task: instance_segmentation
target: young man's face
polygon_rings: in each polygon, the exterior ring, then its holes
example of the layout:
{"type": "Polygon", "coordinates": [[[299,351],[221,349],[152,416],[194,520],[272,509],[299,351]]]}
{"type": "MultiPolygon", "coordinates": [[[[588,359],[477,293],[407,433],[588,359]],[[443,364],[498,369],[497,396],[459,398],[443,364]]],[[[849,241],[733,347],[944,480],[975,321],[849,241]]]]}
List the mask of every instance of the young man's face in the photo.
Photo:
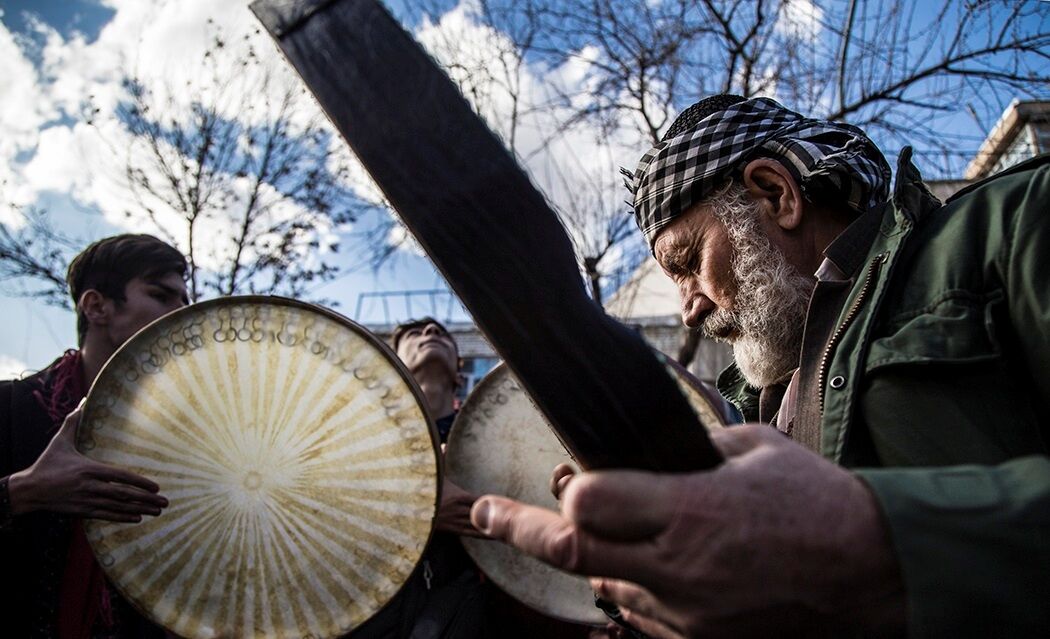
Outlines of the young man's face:
{"type": "Polygon", "coordinates": [[[426,366],[432,366],[436,365],[448,371],[453,377],[457,375],[459,362],[457,346],[451,335],[436,323],[431,322],[426,324],[412,327],[403,333],[397,347],[397,354],[408,369],[414,373],[426,366]]]}
{"type": "Polygon", "coordinates": [[[185,283],[181,275],[174,271],[163,275],[153,276],[145,278],[137,277],[130,280],[125,287],[125,301],[106,300],[106,304],[112,304],[107,327],[110,339],[116,347],[121,345],[140,329],[159,317],[188,304],[188,295],[185,283]]]}

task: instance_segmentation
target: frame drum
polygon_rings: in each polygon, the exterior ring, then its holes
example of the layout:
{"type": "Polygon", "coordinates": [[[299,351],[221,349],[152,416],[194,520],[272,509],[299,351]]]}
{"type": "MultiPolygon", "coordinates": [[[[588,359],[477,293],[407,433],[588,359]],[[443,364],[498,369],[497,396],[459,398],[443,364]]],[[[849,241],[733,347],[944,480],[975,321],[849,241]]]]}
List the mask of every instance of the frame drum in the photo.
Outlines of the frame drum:
{"type": "Polygon", "coordinates": [[[125,597],[149,617],[181,637],[336,637],[365,621],[389,601],[406,582],[426,547],[438,503],[439,465],[435,433],[426,416],[419,391],[397,358],[382,342],[342,316],[311,305],[282,298],[249,296],[210,300],[165,315],[136,334],[107,362],[88,395],[77,437],[78,449],[92,459],[132,470],[156,481],[170,503],[160,516],[131,525],[86,519],[86,535],[105,573],[125,597]]]}
{"type": "MultiPolygon", "coordinates": [[[[507,366],[500,362],[478,385],[467,398],[452,427],[445,456],[445,472],[448,479],[471,493],[504,495],[522,502],[558,511],[558,503],[549,491],[550,474],[557,464],[566,463],[579,470],[546,421],[507,366]]],[[[463,537],[464,546],[481,570],[499,587],[517,600],[548,616],[580,624],[603,625],[609,620],[594,604],[593,593],[586,579],[557,570],[507,545],[486,540],[463,537]]],[[[684,369],[658,354],[707,429],[722,428],[722,421],[706,390],[684,369]]]]}

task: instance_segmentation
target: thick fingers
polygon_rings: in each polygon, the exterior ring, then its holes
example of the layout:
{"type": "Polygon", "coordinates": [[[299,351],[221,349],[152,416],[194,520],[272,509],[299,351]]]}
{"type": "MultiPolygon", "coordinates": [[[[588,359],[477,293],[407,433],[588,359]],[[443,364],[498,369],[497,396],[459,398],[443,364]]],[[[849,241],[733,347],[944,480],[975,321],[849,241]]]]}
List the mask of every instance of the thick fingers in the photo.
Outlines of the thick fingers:
{"type": "Polygon", "coordinates": [[[680,491],[677,486],[678,476],[653,474],[637,471],[609,471],[582,474],[573,479],[562,495],[562,510],[566,516],[582,528],[603,538],[621,540],[639,540],[654,536],[662,531],[673,521],[679,507],[680,491]]]}
{"type": "Polygon", "coordinates": [[[98,482],[93,488],[93,493],[99,498],[131,504],[139,504],[143,507],[159,510],[168,506],[168,500],[161,495],[126,485],[106,482],[98,482]]]}
{"type": "Polygon", "coordinates": [[[161,513],[162,508],[148,504],[137,502],[131,502],[122,500],[102,498],[95,498],[81,506],[84,516],[93,517],[98,518],[95,513],[102,512],[136,516],[141,515],[157,516],[161,513]]]}
{"type": "Polygon", "coordinates": [[[87,475],[102,481],[129,485],[150,493],[157,493],[160,488],[155,482],[133,472],[106,464],[88,460],[87,475]]]}
{"type": "Polygon", "coordinates": [[[783,438],[784,436],[773,428],[763,424],[749,423],[715,430],[708,433],[714,446],[726,459],[742,455],[756,448],[771,438],[783,438]]]}
{"type": "Polygon", "coordinates": [[[475,526],[486,535],[503,541],[557,568],[578,574],[620,577],[631,575],[640,580],[652,576],[651,568],[656,562],[643,550],[600,539],[578,528],[569,520],[552,511],[524,504],[502,497],[488,495],[480,498],[472,508],[471,518],[475,526]]]}
{"type": "Polygon", "coordinates": [[[555,499],[560,499],[561,495],[568,483],[576,473],[570,465],[562,463],[557,465],[552,472],[549,485],[550,490],[555,499]]]}

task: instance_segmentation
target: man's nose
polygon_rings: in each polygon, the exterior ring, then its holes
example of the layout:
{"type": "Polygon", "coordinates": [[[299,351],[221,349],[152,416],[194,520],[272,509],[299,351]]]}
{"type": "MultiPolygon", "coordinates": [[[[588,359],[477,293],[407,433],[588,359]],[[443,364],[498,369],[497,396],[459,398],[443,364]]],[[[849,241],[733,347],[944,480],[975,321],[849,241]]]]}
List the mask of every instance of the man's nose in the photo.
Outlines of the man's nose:
{"type": "Polygon", "coordinates": [[[429,323],[424,327],[423,334],[428,335],[441,334],[441,329],[437,325],[433,323],[429,323]]]}
{"type": "Polygon", "coordinates": [[[715,305],[707,296],[697,292],[687,294],[683,291],[681,295],[682,309],[682,320],[685,325],[690,328],[698,328],[702,323],[704,318],[715,309],[715,305]]]}

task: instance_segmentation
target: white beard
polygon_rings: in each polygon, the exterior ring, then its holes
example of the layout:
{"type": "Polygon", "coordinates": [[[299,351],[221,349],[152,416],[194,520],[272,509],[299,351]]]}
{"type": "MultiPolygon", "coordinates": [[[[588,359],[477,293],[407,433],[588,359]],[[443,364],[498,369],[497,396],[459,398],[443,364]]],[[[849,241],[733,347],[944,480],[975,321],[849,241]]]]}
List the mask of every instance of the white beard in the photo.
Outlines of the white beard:
{"type": "Polygon", "coordinates": [[[759,223],[760,208],[750,198],[744,188],[734,185],[726,193],[710,201],[714,215],[725,227],[733,250],[732,269],[737,286],[733,311],[718,309],[705,319],[702,329],[709,335],[724,335],[728,326],[734,328],[738,334],[732,342],[736,364],[748,383],[760,388],[778,381],[798,366],[809,299],[814,286],[814,279],[801,275],[771,243],[759,223]]]}

